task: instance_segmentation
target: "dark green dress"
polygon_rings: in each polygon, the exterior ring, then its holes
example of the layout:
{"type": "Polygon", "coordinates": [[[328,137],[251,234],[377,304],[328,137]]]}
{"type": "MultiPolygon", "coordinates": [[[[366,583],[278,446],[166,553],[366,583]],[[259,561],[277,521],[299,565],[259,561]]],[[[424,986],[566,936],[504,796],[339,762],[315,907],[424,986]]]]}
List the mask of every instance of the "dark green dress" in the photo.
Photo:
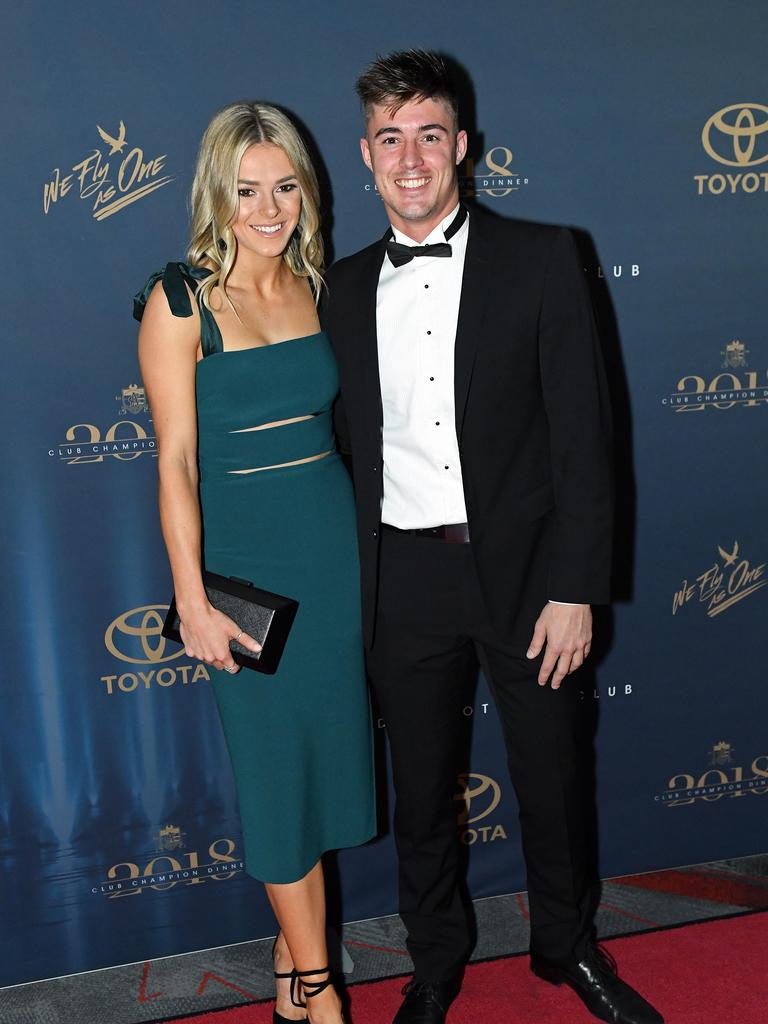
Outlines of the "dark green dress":
{"type": "MultiPolygon", "coordinates": [[[[322,332],[265,347],[226,352],[212,313],[200,306],[203,359],[197,364],[196,381],[200,489],[206,569],[249,580],[259,587],[298,599],[299,610],[277,673],[271,677],[244,669],[234,676],[211,669],[212,682],[232,762],[239,803],[247,872],[262,881],[287,884],[304,876],[324,851],[363,844],[375,834],[371,717],[364,673],[353,496],[350,480],[334,444],[330,410],[338,389],[337,369],[328,339],[322,332]],[[271,466],[327,452],[333,453],[312,463],[245,474],[231,471],[271,466]],[[309,414],[313,419],[255,432],[246,428],[309,414]]],[[[192,315],[186,281],[194,290],[209,271],[173,262],[150,277],[135,301],[134,315],[139,319],[153,286],[160,280],[174,316],[192,315]]]]}

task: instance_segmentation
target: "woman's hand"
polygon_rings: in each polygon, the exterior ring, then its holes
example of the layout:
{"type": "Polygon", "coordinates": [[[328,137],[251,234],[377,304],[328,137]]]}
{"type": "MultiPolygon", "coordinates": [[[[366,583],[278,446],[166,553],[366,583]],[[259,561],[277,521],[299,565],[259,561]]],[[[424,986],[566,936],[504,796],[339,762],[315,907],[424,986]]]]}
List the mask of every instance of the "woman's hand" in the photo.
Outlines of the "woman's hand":
{"type": "Polygon", "coordinates": [[[180,623],[180,631],[187,655],[202,661],[220,670],[224,670],[234,675],[241,667],[234,661],[229,645],[230,640],[236,640],[241,645],[254,653],[261,652],[261,645],[243,630],[230,618],[207,602],[194,609],[186,609],[180,623]]]}

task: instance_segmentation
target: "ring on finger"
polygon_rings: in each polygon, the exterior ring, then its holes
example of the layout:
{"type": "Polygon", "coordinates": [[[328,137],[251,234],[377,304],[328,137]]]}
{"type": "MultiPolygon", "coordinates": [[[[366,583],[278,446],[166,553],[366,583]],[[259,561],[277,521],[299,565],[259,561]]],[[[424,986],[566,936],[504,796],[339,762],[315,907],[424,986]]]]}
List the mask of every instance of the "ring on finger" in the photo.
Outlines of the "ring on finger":
{"type": "Polygon", "coordinates": [[[233,661],[231,665],[227,666],[224,666],[224,669],[227,673],[232,674],[237,671],[237,664],[233,661]]]}
{"type": "Polygon", "coordinates": [[[233,642],[235,642],[239,641],[239,639],[243,634],[243,630],[240,630],[236,636],[232,638],[233,642]]]}

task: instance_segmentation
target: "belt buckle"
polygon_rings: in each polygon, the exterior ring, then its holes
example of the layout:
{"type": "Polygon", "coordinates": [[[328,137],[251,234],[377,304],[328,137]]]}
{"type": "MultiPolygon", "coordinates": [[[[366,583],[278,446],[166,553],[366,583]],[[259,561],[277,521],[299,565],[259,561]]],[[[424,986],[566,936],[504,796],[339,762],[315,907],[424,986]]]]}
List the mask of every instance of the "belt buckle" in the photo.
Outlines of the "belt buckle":
{"type": "Polygon", "coordinates": [[[461,523],[459,524],[448,524],[444,526],[444,539],[446,543],[459,544],[469,543],[468,523],[461,523]]]}

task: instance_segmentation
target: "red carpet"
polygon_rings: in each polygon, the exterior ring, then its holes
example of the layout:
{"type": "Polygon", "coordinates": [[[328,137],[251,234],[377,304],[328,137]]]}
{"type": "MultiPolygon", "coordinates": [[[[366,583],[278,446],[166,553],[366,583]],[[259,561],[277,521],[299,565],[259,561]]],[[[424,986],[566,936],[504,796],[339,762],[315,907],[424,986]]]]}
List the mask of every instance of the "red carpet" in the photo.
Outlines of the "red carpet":
{"type": "MultiPolygon", "coordinates": [[[[765,951],[768,940],[768,914],[760,913],[605,942],[618,961],[623,978],[640,990],[664,1015],[668,1024],[764,1024],[768,1019],[768,974],[765,951]]],[[[468,967],[462,992],[449,1013],[447,1024],[595,1024],[593,1017],[587,1013],[570,990],[552,987],[531,975],[526,957],[517,957],[468,967]]],[[[389,1024],[398,1006],[403,979],[351,986],[352,1024],[389,1024]]],[[[186,1024],[270,1024],[273,1004],[259,1004],[185,1018],[186,1024]]]]}
{"type": "Polygon", "coordinates": [[[634,889],[643,888],[661,893],[668,893],[711,902],[728,904],[758,910],[768,909],[768,878],[764,876],[753,876],[712,866],[657,871],[637,876],[628,876],[612,879],[613,884],[629,886],[634,889]]]}

